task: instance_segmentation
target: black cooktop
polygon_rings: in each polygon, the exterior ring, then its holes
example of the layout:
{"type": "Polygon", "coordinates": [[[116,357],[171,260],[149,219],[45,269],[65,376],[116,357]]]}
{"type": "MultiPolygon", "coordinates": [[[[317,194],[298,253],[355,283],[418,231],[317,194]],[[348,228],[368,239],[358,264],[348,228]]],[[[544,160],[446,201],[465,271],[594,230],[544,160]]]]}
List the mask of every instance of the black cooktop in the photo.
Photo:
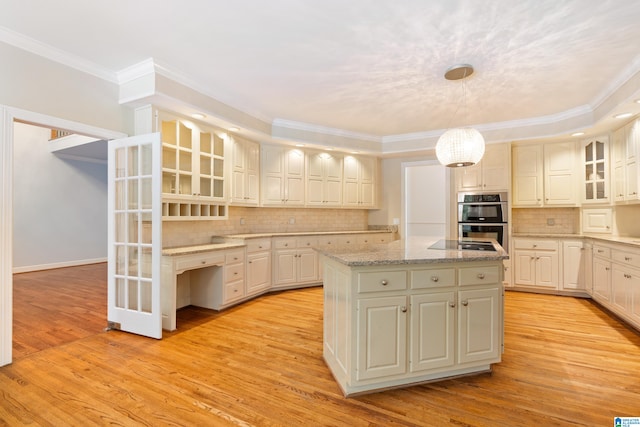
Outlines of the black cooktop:
{"type": "Polygon", "coordinates": [[[491,242],[479,241],[451,240],[447,240],[443,239],[438,241],[429,247],[429,249],[456,250],[464,250],[487,251],[496,251],[496,250],[491,242]]]}

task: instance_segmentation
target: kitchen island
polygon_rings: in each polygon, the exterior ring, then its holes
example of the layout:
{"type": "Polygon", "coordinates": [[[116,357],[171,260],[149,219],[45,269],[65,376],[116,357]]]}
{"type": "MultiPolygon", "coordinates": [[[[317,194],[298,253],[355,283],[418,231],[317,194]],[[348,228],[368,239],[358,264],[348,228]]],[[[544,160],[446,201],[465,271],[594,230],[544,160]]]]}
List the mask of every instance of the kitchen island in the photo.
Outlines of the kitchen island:
{"type": "Polygon", "coordinates": [[[490,372],[491,364],[500,362],[503,349],[503,260],[509,256],[494,240],[491,245],[493,250],[472,250],[460,249],[454,245],[452,249],[430,249],[438,238],[413,238],[378,245],[318,247],[324,267],[324,335],[323,356],[345,396],[349,396],[482,372],[490,372]]]}

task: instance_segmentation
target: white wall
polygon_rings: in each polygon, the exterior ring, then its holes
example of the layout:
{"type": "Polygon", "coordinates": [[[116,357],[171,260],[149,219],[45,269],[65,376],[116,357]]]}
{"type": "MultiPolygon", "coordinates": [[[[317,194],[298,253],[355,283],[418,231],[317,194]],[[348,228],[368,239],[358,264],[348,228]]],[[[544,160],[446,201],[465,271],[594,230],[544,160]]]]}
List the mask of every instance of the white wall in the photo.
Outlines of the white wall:
{"type": "Polygon", "coordinates": [[[14,123],[14,145],[13,262],[14,272],[25,271],[106,260],[107,250],[107,165],[103,164],[60,158],[49,152],[47,147],[50,129],[19,123],[14,123]]]}

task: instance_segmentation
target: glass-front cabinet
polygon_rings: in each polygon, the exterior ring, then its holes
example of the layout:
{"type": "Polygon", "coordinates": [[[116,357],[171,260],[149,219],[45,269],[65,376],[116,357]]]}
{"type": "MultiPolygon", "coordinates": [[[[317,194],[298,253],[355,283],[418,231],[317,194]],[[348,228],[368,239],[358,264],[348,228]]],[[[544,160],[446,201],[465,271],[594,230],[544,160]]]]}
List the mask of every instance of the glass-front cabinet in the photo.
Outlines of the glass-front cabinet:
{"type": "Polygon", "coordinates": [[[607,137],[599,137],[591,139],[582,142],[582,161],[584,184],[583,182],[582,198],[584,203],[604,203],[609,202],[609,141],[607,137]]]}

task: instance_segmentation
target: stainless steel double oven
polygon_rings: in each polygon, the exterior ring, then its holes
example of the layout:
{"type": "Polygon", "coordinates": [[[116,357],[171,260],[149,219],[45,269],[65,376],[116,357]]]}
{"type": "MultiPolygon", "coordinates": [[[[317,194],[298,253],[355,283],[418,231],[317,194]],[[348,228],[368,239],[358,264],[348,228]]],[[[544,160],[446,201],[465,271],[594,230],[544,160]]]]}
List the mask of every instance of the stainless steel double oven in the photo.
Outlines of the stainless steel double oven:
{"type": "Polygon", "coordinates": [[[477,192],[470,193],[458,193],[458,232],[459,238],[469,237],[470,238],[488,238],[495,239],[504,249],[508,251],[508,204],[506,192],[483,193],[477,192]]]}

